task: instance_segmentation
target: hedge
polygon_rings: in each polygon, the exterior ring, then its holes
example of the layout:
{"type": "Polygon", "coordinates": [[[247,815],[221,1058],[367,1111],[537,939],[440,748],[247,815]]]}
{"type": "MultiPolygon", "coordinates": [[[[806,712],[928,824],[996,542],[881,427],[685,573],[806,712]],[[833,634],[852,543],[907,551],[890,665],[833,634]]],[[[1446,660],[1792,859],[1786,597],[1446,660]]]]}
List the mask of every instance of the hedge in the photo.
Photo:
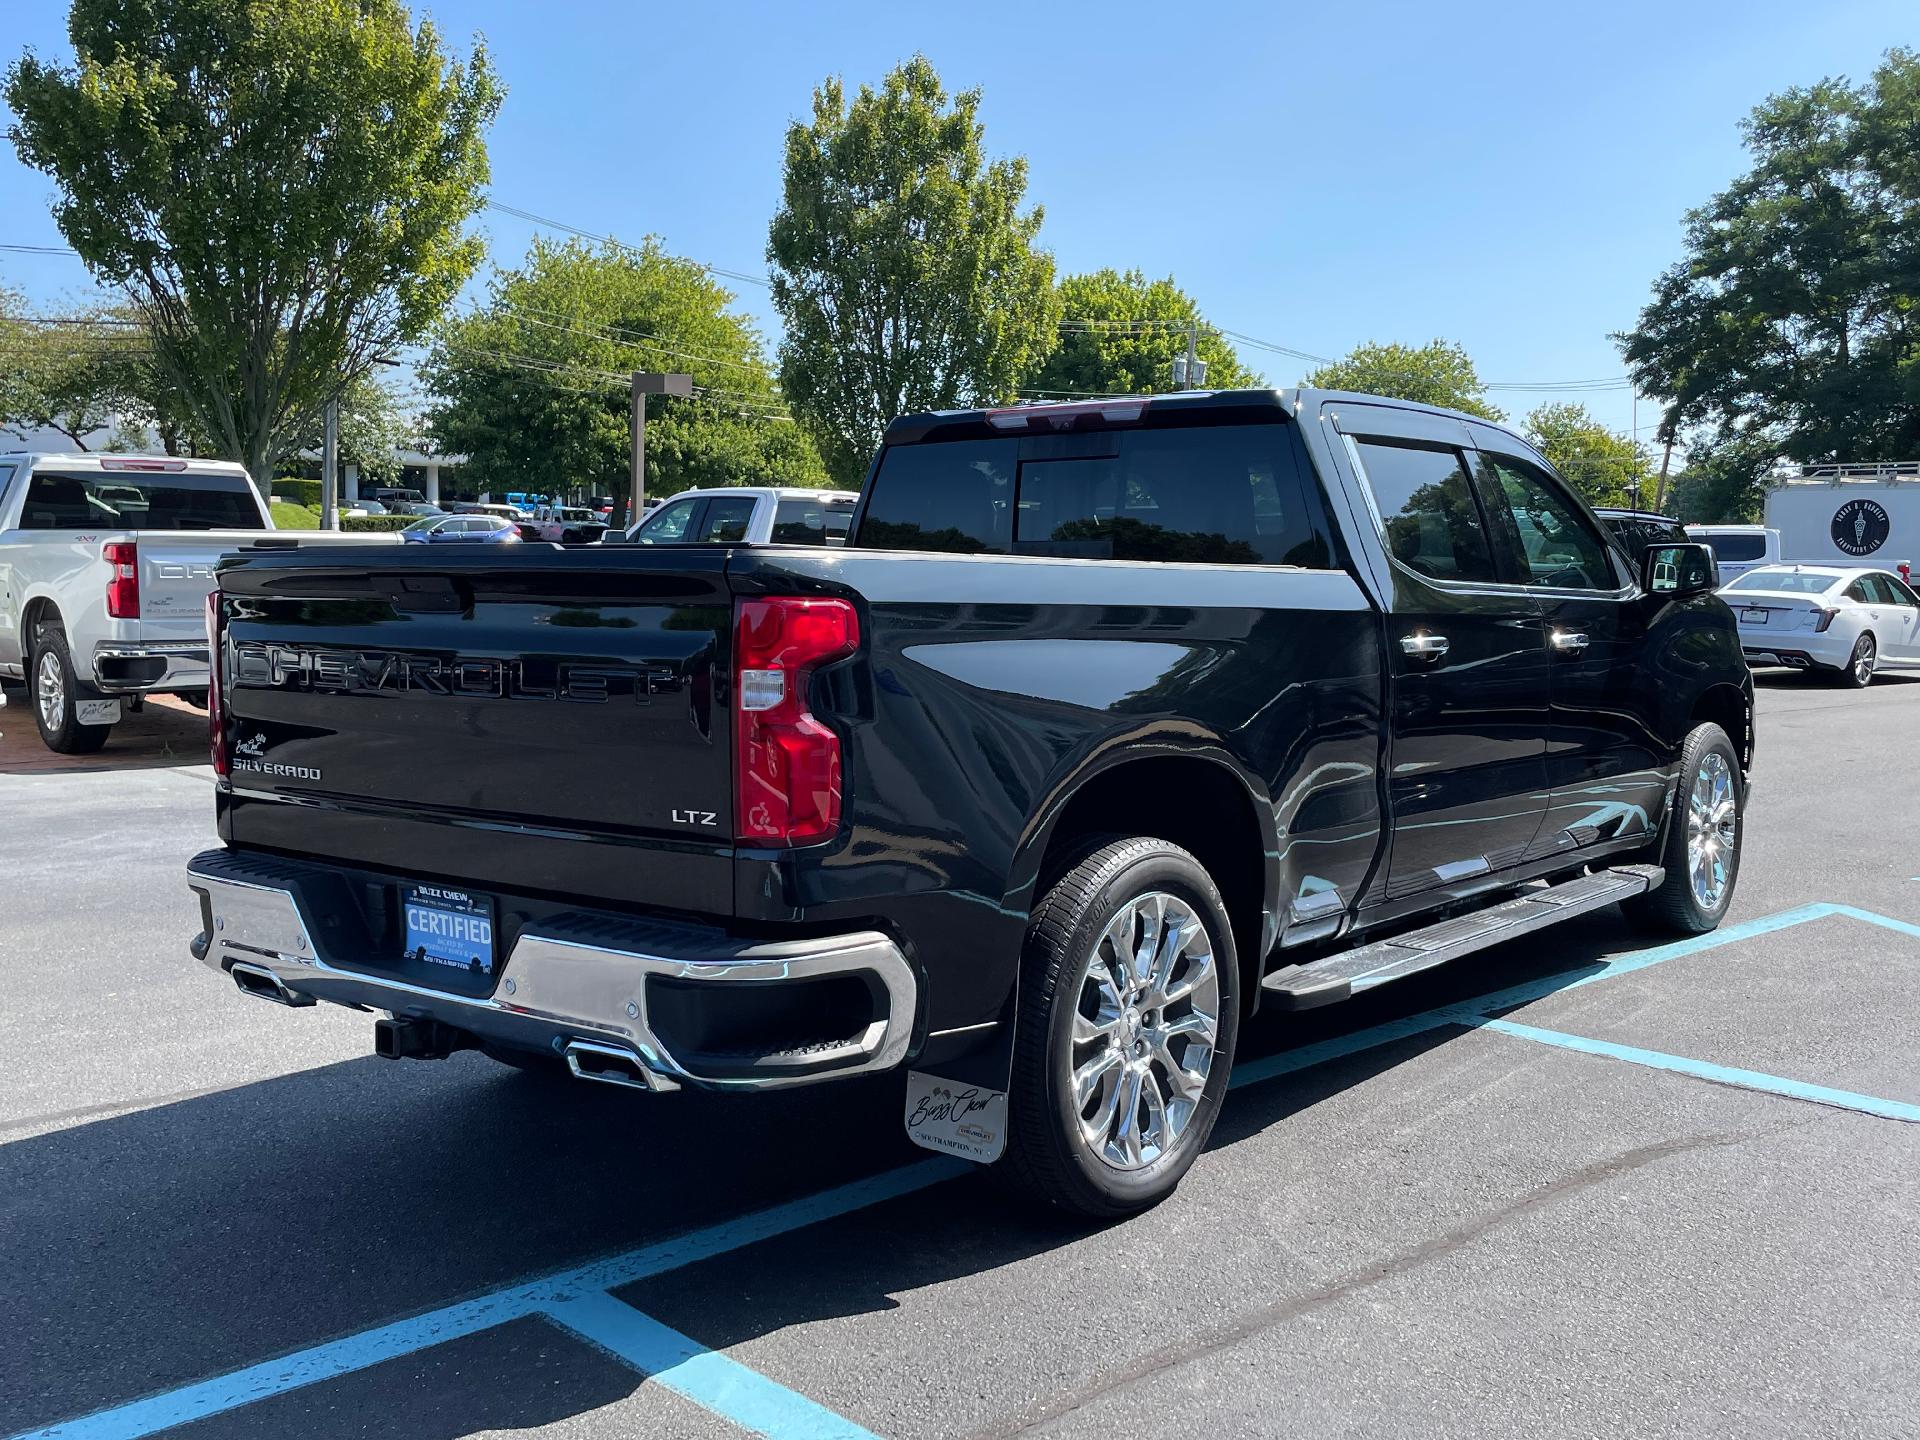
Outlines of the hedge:
{"type": "Polygon", "coordinates": [[[275,480],[271,488],[273,495],[289,503],[317,509],[321,506],[321,482],[297,477],[282,477],[275,480]]]}
{"type": "Polygon", "coordinates": [[[417,522],[420,517],[409,515],[385,515],[343,516],[340,521],[342,531],[387,532],[402,530],[417,522]]]}

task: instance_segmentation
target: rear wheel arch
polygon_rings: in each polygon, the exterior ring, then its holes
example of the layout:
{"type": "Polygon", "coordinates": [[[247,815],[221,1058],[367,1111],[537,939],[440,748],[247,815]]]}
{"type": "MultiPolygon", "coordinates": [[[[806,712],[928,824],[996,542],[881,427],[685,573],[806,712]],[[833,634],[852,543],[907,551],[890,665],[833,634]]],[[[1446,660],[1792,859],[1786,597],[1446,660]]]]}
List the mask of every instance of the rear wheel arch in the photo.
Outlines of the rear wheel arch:
{"type": "Polygon", "coordinates": [[[1751,766],[1753,754],[1752,705],[1749,695],[1740,687],[1727,682],[1711,686],[1696,699],[1687,723],[1687,736],[1700,724],[1709,722],[1719,725],[1731,741],[1745,773],[1751,766]]]}
{"type": "Polygon", "coordinates": [[[1050,806],[1051,816],[1033,830],[1016,859],[1013,890],[1031,904],[1092,850],[1118,836],[1147,836],[1167,841],[1191,853],[1207,871],[1226,903],[1241,971],[1243,1003],[1256,992],[1278,885],[1270,805],[1239,767],[1218,751],[1125,751],[1083,775],[1050,806]]]}

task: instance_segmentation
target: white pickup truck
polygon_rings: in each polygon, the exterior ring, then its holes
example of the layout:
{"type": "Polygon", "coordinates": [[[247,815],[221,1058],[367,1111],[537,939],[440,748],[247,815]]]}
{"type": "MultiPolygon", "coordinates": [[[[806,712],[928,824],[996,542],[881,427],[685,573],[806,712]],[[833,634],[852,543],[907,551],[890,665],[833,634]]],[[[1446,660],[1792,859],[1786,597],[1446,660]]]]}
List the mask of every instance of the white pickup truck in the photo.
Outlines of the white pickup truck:
{"type": "Polygon", "coordinates": [[[127,704],[137,708],[146,693],[171,691],[203,704],[208,674],[204,606],[220,556],[247,548],[397,542],[397,534],[275,532],[269,513],[241,465],[211,460],[92,454],[0,454],[0,677],[27,681],[31,708],[45,745],[62,754],[98,751],[127,704]]]}
{"type": "Polygon", "coordinates": [[[844,545],[859,493],[806,488],[740,486],[683,491],[666,499],[626,533],[630,542],[643,545],[726,544],[764,545],[777,544],[844,545]]]}

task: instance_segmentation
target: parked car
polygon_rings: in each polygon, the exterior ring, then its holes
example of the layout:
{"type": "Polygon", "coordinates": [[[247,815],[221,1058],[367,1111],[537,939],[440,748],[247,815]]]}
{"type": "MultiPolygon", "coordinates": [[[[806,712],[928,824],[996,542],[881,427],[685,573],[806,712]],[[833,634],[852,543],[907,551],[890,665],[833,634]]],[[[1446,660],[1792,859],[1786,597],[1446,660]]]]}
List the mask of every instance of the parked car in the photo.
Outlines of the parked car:
{"type": "Polygon", "coordinates": [[[1751,665],[1779,665],[1825,672],[1852,689],[1867,687],[1879,667],[1920,665],[1920,599],[1902,578],[1881,569],[1800,565],[1761,567],[1747,572],[1721,588],[1721,594],[1735,612],[1743,652],[1751,665]]]}
{"type": "Polygon", "coordinates": [[[490,515],[505,519],[516,523],[524,518],[522,512],[510,505],[472,502],[456,502],[450,508],[450,513],[466,515],[490,515]]]}
{"type": "Polygon", "coordinates": [[[643,545],[726,544],[787,544],[844,545],[858,499],[858,493],[804,488],[750,487],[725,487],[681,492],[663,501],[628,533],[630,542],[643,545]]]}
{"type": "Polygon", "coordinates": [[[387,506],[378,500],[366,497],[360,497],[347,503],[347,509],[342,513],[364,515],[383,515],[389,513],[387,506]]]}
{"type": "Polygon", "coordinates": [[[521,536],[528,541],[546,541],[569,545],[586,544],[599,541],[606,533],[606,524],[595,512],[581,507],[538,505],[519,523],[521,536]]]}
{"type": "Polygon", "coordinates": [[[369,492],[369,498],[381,504],[391,513],[418,513],[410,510],[409,506],[428,503],[425,494],[417,489],[387,486],[375,488],[369,492]]]}
{"type": "Polygon", "coordinates": [[[1624,508],[1596,507],[1594,512],[1625,548],[1630,556],[1636,558],[1655,545],[1670,545],[1691,543],[1692,539],[1684,525],[1675,518],[1650,511],[1624,508]]]}
{"type": "Polygon", "coordinates": [[[1691,525],[1686,527],[1689,538],[1695,542],[1708,545],[1713,551],[1721,580],[1723,584],[1759,566],[1779,564],[1783,558],[1780,532],[1761,525],[1728,524],[1724,525],[1691,525]]]}
{"type": "Polygon", "coordinates": [[[430,1059],[470,1046],[509,1063],[650,1091],[765,1089],[904,1070],[903,1123],[916,1144],[1006,1168],[1041,1197],[1083,1214],[1124,1214],[1164,1197],[1201,1152],[1227,1090],[1242,1015],[1330,1003],[1620,900],[1650,930],[1693,935],[1719,925],[1737,883],[1752,732],[1752,682],[1704,547],[1674,543],[1631,558],[1524,439],[1475,417],[1374,397],[1303,390],[1211,393],[907,416],[892,423],[853,522],[853,546],[503,547],[481,559],[419,551],[402,564],[255,554],[221,568],[214,618],[220,676],[213,725],[222,843],[188,865],[201,919],[193,951],[247,994],[292,1005],[324,1000],[374,1009],[377,1052],[430,1059]]]}
{"type": "Polygon", "coordinates": [[[385,541],[388,537],[310,531],[274,532],[268,510],[242,467],[227,462],[127,455],[0,453],[0,675],[27,681],[42,742],[60,754],[92,753],[100,748],[128,705],[137,706],[147,693],[174,692],[198,701],[209,684],[204,610],[216,563],[223,554],[264,544],[284,549],[385,541]]]}
{"type": "Polygon", "coordinates": [[[521,536],[518,524],[502,517],[487,515],[442,515],[425,517],[400,532],[401,541],[411,543],[521,543],[521,536]]]}
{"type": "Polygon", "coordinates": [[[450,513],[439,506],[426,502],[401,501],[388,505],[389,513],[422,517],[433,517],[450,513]]]}

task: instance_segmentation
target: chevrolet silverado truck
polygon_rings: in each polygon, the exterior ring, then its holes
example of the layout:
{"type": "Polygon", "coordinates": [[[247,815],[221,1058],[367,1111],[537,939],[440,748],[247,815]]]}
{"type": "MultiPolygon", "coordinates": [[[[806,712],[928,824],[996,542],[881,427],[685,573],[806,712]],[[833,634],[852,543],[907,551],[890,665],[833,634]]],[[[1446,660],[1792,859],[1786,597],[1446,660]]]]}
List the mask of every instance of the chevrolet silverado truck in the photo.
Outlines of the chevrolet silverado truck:
{"type": "Polygon", "coordinates": [[[208,683],[204,606],[219,556],[246,547],[362,543],[366,536],[311,532],[274,533],[270,514],[242,466],[230,462],[130,455],[0,453],[0,676],[26,681],[42,741],[59,754],[91,753],[101,748],[126,706],[138,707],[147,693],[174,692],[199,702],[208,683]]]}
{"type": "Polygon", "coordinates": [[[1653,931],[1700,933],[1720,923],[1736,886],[1753,731],[1752,684],[1704,547],[1669,543],[1629,556],[1528,443],[1479,418],[1368,396],[1302,390],[1192,394],[904,416],[889,427],[843,547],[623,546],[468,554],[249,553],[223,562],[210,610],[218,847],[189,863],[201,921],[192,951],[249,996],[299,1007],[323,1000],[374,1011],[378,1054],[429,1059],[471,1047],[510,1064],[648,1091],[754,1091],[895,1071],[915,1142],[994,1166],[1049,1201],[1089,1216],[1127,1213],[1164,1197],[1201,1152],[1227,1088],[1243,1015],[1335,1002],[1619,901],[1653,931]]]}

